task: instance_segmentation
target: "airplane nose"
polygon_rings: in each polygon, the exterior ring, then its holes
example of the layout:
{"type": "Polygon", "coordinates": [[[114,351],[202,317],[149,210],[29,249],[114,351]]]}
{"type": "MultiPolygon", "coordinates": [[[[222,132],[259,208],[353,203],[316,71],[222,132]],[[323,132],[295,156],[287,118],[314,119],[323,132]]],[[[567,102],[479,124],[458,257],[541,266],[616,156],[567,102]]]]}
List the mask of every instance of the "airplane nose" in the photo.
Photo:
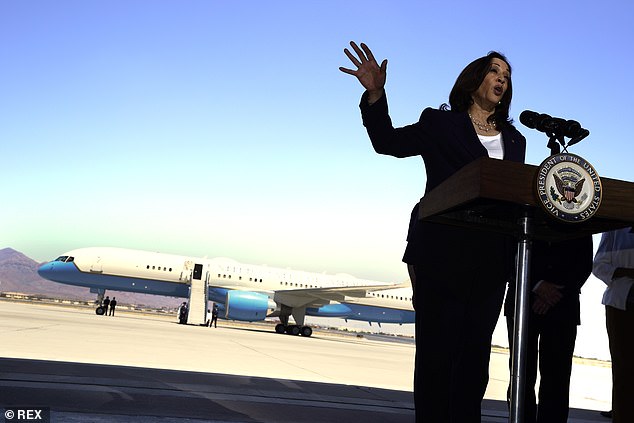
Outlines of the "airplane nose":
{"type": "Polygon", "coordinates": [[[38,275],[41,277],[46,278],[50,275],[52,271],[54,266],[54,262],[49,262],[41,264],[37,270],[38,275]]]}

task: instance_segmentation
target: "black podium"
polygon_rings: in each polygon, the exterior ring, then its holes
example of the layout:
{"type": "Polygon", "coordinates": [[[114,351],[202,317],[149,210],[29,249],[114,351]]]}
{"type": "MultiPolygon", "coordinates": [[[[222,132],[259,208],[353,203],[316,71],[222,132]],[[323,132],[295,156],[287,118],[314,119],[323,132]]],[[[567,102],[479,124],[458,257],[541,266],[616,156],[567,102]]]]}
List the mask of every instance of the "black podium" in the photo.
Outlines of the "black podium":
{"type": "Polygon", "coordinates": [[[571,223],[563,222],[551,216],[541,207],[535,190],[538,167],[518,163],[487,158],[481,158],[465,166],[421,199],[419,209],[419,219],[432,222],[503,233],[514,236],[518,245],[516,277],[515,321],[511,378],[511,398],[510,423],[523,423],[525,358],[526,354],[525,338],[528,313],[529,275],[532,239],[555,241],[569,239],[634,225],[634,183],[601,177],[602,193],[601,205],[594,215],[586,221],[571,223]]]}

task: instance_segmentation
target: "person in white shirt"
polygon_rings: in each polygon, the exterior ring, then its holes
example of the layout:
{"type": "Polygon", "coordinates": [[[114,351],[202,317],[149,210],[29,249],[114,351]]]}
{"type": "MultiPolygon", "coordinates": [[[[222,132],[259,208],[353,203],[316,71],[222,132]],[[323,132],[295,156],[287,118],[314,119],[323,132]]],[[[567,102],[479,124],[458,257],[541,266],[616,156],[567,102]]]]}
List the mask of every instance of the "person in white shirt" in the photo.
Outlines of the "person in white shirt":
{"type": "Polygon", "coordinates": [[[629,423],[634,422],[634,404],[632,400],[634,393],[634,292],[631,288],[634,283],[634,235],[630,227],[603,233],[593,264],[593,274],[607,285],[602,302],[606,307],[606,324],[609,341],[609,345],[612,362],[612,377],[613,381],[612,398],[612,418],[615,423],[629,423]]]}

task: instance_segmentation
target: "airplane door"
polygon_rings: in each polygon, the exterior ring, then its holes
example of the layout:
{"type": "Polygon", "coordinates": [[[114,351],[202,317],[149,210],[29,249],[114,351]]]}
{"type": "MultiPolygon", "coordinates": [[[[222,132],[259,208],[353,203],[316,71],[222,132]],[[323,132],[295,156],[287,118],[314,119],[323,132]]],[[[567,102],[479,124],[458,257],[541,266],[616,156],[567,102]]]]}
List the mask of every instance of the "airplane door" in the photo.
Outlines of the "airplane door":
{"type": "Polygon", "coordinates": [[[200,280],[202,279],[202,275],[203,265],[201,264],[195,264],[194,267],[193,275],[193,279],[200,280]]]}

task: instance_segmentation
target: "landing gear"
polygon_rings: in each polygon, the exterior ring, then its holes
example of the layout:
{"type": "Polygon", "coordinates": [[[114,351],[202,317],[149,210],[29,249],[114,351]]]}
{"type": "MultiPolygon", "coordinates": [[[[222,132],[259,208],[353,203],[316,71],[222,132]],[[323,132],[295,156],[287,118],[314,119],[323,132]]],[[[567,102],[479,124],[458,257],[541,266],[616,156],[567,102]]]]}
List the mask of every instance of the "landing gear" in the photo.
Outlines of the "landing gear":
{"type": "Polygon", "coordinates": [[[301,334],[302,336],[309,337],[312,335],[312,330],[309,326],[305,326],[301,327],[297,325],[289,325],[285,326],[284,324],[280,323],[275,326],[276,333],[281,334],[285,333],[296,336],[301,334]]]}
{"type": "Polygon", "coordinates": [[[299,335],[300,331],[300,329],[298,326],[294,325],[290,325],[286,327],[286,333],[290,335],[295,335],[293,336],[299,335]]]}
{"type": "Polygon", "coordinates": [[[97,306],[95,310],[96,314],[101,316],[107,313],[107,309],[108,308],[103,306],[103,302],[105,294],[105,289],[99,288],[91,288],[90,291],[91,293],[95,293],[97,294],[97,298],[95,302],[97,306]]]}
{"type": "Polygon", "coordinates": [[[293,308],[283,305],[282,304],[279,316],[281,323],[277,324],[275,328],[276,333],[280,334],[285,333],[296,336],[300,334],[305,337],[310,337],[312,334],[312,329],[308,326],[304,326],[305,307],[293,308]],[[289,318],[291,313],[296,323],[296,325],[289,325],[289,318]]]}

